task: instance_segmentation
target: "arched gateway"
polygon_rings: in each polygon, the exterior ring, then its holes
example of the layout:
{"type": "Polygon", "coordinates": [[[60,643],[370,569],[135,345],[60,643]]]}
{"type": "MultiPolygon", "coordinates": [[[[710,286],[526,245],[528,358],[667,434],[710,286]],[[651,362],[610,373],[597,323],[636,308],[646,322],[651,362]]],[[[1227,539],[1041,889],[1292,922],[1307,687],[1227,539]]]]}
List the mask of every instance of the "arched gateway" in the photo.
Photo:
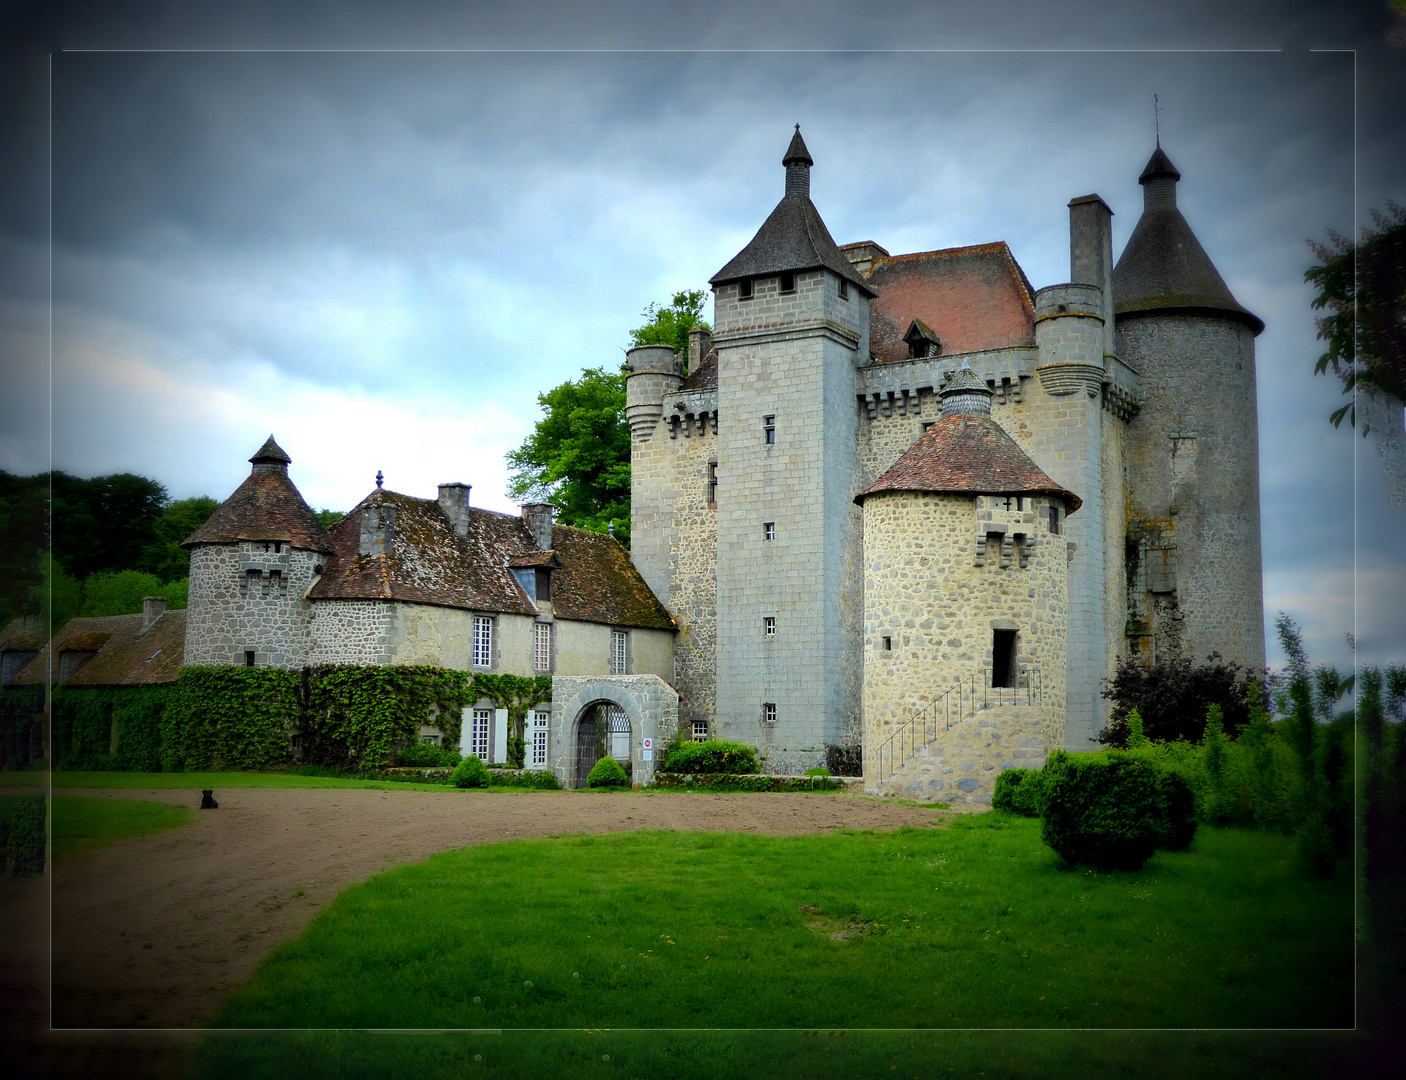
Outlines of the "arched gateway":
{"type": "Polygon", "coordinates": [[[553,680],[552,730],[553,770],[564,787],[581,787],[598,759],[608,754],[627,765],[633,784],[648,783],[658,762],[655,754],[662,742],[672,738],[677,728],[678,695],[665,681],[654,675],[598,677],[558,677],[553,680]]]}

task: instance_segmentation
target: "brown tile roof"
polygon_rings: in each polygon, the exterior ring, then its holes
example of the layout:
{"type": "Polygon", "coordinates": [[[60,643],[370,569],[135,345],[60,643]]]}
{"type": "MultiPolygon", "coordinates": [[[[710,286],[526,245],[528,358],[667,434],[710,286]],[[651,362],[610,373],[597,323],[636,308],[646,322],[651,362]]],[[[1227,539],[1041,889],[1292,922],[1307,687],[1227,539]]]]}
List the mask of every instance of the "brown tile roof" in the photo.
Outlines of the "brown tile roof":
{"type": "Polygon", "coordinates": [[[287,475],[276,469],[256,468],[202,527],[184,541],[183,548],[205,543],[229,543],[244,540],[284,540],[299,548],[326,553],[333,551],[330,538],[287,475]]]}
{"type": "Polygon", "coordinates": [[[691,370],[680,387],[681,391],[703,390],[716,388],[718,384],[718,357],[717,348],[712,348],[695,369],[691,370]]]}
{"type": "Polygon", "coordinates": [[[24,629],[25,619],[21,617],[14,620],[0,632],[0,651],[27,651],[41,649],[47,639],[46,633],[38,631],[28,631],[24,629]]]}
{"type": "Polygon", "coordinates": [[[808,195],[785,195],[746,247],[709,280],[715,286],[740,279],[773,276],[783,272],[809,270],[823,267],[855,285],[869,295],[873,295],[874,286],[857,272],[835,242],[808,195]]]}
{"type": "Polygon", "coordinates": [[[909,351],[904,335],[915,320],[929,328],[940,342],[943,355],[1035,344],[1033,291],[1005,242],[887,257],[874,257],[868,281],[879,292],[870,309],[870,349],[880,363],[908,359],[909,351]]]}
{"type": "Polygon", "coordinates": [[[548,550],[544,551],[540,550],[528,554],[509,557],[508,564],[510,568],[559,567],[560,563],[556,556],[554,551],[548,550]]]}
{"type": "MultiPolygon", "coordinates": [[[[70,652],[97,652],[95,656],[80,668],[65,686],[127,686],[148,685],[175,682],[182,664],[186,626],[186,610],[165,611],[147,632],[142,632],[144,614],[74,618],[56,635],[53,644],[29,662],[12,681],[16,684],[41,684],[50,654],[70,652]]],[[[55,665],[54,678],[59,673],[55,665]]]]}
{"type": "Polygon", "coordinates": [[[522,518],[470,507],[468,534],[460,537],[436,502],[378,489],[333,527],[330,535],[335,552],[309,595],[314,601],[359,598],[394,599],[466,609],[532,615],[538,610],[519,587],[508,563],[527,558],[521,565],[548,565],[553,555],[560,567],[553,574],[553,609],[557,617],[632,626],[673,628],[673,621],[635,570],[623,548],[611,537],[555,524],[552,553],[539,550],[522,518]],[[371,506],[395,507],[389,553],[375,556],[360,556],[361,510],[371,506]]]}
{"type": "Polygon", "coordinates": [[[1077,510],[1082,500],[1049,478],[993,419],[976,414],[960,414],[940,419],[876,481],[854,498],[860,504],[866,496],[885,491],[904,491],[1001,495],[1010,494],[1052,494],[1063,498],[1070,513],[1077,510]]]}

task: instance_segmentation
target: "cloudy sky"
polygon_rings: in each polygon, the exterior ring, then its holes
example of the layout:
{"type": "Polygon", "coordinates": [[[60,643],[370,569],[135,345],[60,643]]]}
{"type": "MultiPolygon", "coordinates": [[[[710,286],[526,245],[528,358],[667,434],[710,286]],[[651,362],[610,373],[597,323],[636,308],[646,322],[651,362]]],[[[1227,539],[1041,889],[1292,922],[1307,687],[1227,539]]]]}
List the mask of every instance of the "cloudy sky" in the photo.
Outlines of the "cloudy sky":
{"type": "Polygon", "coordinates": [[[1311,373],[1319,348],[1302,271],[1313,261],[1305,239],[1368,224],[1367,208],[1406,198],[1400,162],[1403,51],[1388,4],[1328,5],[1161,3],[1140,16],[1137,5],[994,3],[975,13],[938,4],[888,4],[877,20],[848,4],[640,4],[400,6],[395,18],[350,3],[222,6],[164,0],[105,15],[95,6],[18,27],[27,49],[3,77],[9,117],[0,151],[29,167],[6,176],[0,220],[0,322],[9,388],[0,403],[0,467],[17,473],[134,471],[160,479],[174,497],[228,494],[248,471],[247,458],[271,431],[293,458],[292,475],[312,506],[346,510],[368,492],[379,468],[392,489],[429,497],[442,480],[471,482],[475,504],[510,511],[503,458],[540,416],[535,395],[591,367],[615,365],[645,305],[704,282],[749,240],[782,193],[781,154],[797,121],[815,159],[812,195],[837,242],[870,239],[897,253],[1005,239],[1036,288],[1068,279],[1067,200],[1095,191],[1113,206],[1116,254],[1141,212],[1137,177],[1153,146],[1153,92],[1161,97],[1162,144],[1181,171],[1180,206],[1238,300],[1268,324],[1257,344],[1266,615],[1284,609],[1303,624],[1313,657],[1349,664],[1343,632],[1356,628],[1361,659],[1380,662],[1406,653],[1405,510],[1390,507],[1373,443],[1327,426],[1337,387],[1311,373]]]}

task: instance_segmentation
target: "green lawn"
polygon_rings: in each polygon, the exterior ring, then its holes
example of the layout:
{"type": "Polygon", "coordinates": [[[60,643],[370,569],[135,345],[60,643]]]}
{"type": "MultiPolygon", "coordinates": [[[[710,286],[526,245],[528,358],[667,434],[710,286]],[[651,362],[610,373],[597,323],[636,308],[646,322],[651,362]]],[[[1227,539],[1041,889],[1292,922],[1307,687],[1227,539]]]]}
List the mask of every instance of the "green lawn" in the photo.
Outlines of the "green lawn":
{"type": "Polygon", "coordinates": [[[51,851],[54,856],[62,856],[103,847],[115,841],[191,824],[197,815],[190,809],[167,804],[125,799],[111,799],[58,796],[53,799],[51,814],[52,840],[51,851]]]}
{"type": "Polygon", "coordinates": [[[295,941],[279,948],[229,1001],[215,1026],[246,1027],[523,1029],[530,1028],[1333,1028],[1353,1025],[1353,901],[1346,873],[1329,883],[1310,882],[1293,867],[1291,841],[1261,833],[1203,829],[1189,853],[1159,853],[1140,873],[1101,875],[1065,870],[1039,839],[1039,822],[988,813],[941,829],[784,839],[721,834],[636,833],[526,841],[459,850],[389,872],[344,893],[295,941]]]}

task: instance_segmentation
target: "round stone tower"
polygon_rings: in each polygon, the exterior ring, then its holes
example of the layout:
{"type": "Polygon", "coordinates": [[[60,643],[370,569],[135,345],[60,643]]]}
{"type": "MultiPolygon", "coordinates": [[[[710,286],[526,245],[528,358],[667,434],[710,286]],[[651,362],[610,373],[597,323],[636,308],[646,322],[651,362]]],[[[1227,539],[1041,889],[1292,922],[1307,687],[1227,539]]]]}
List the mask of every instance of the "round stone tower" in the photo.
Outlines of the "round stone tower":
{"type": "Polygon", "coordinates": [[[287,475],[290,459],[271,436],[251,459],[251,474],[204,525],[181,544],[191,551],[185,665],[299,667],[306,663],[310,648],[311,605],[303,599],[333,548],[330,538],[287,475]]]}
{"type": "Polygon", "coordinates": [[[1064,742],[1068,559],[1064,519],[1081,501],[1042,472],[990,416],[992,391],[965,365],[940,392],[943,416],[882,477],[855,498],[862,507],[864,555],[864,676],[865,790],[972,803],[989,802],[996,774],[1006,767],[1037,767],[1064,742]]]}
{"type": "Polygon", "coordinates": [[[1199,662],[1212,651],[1258,671],[1264,663],[1255,358],[1254,338],[1264,329],[1262,321],[1237,303],[1177,207],[1178,171],[1158,145],[1139,180],[1144,189],[1144,211],[1113,272],[1117,355],[1140,374],[1141,409],[1128,425],[1128,654],[1160,659],[1184,656],[1199,662]]]}

